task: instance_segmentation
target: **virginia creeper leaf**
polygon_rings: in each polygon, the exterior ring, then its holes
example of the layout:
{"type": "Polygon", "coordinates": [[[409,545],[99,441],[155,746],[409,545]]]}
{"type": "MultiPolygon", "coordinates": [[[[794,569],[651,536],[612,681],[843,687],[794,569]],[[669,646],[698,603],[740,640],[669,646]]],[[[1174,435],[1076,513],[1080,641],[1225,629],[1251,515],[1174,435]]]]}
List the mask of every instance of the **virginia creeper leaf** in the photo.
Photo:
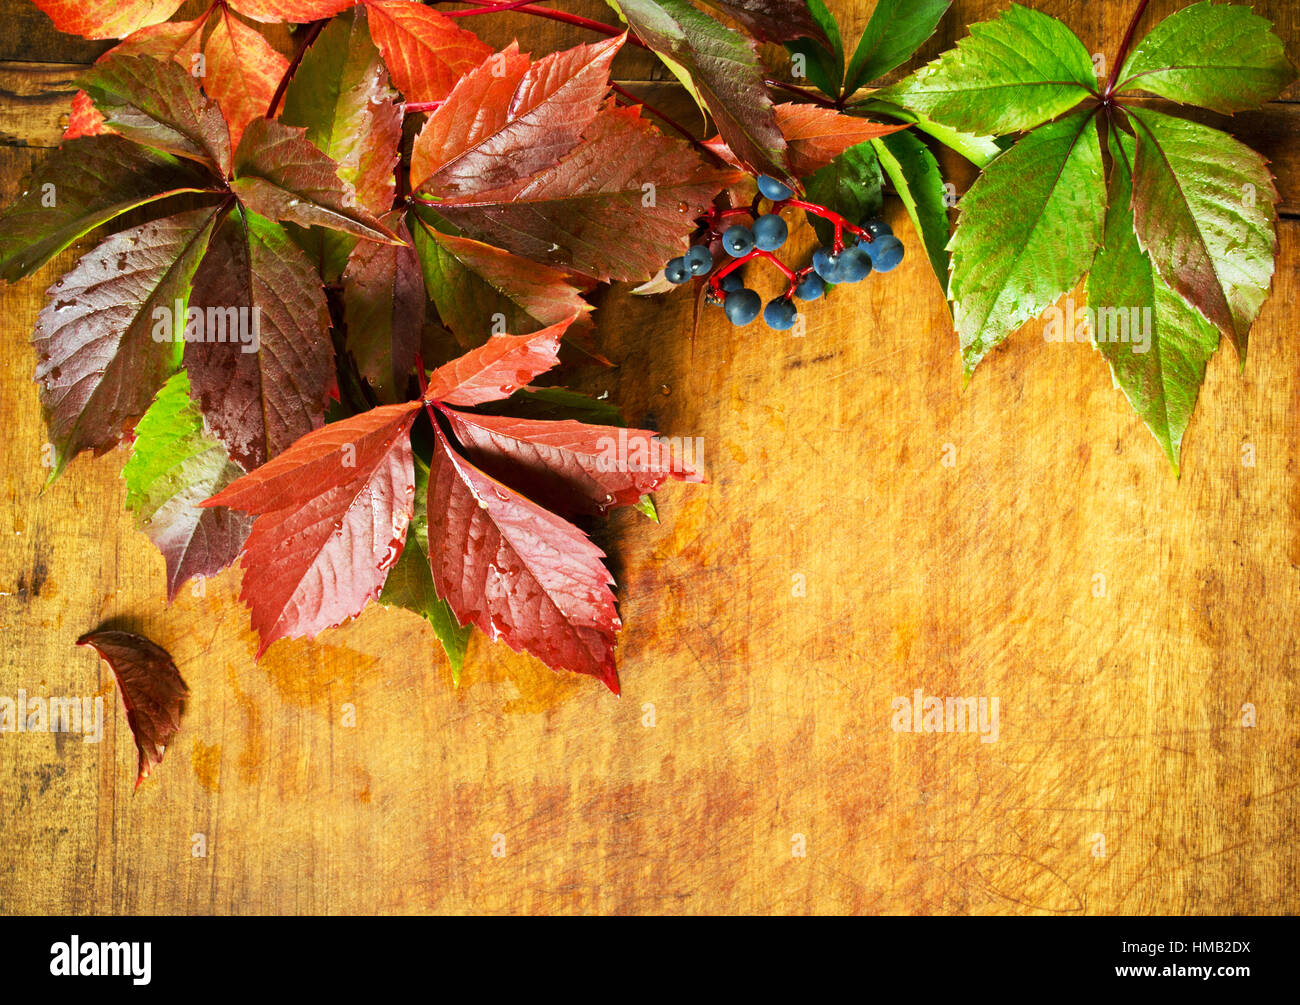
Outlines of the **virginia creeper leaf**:
{"type": "Polygon", "coordinates": [[[231,149],[228,128],[217,104],[202,94],[195,78],[173,60],[133,55],[115,55],[93,66],[80,81],[81,87],[90,95],[106,124],[135,142],[207,164],[223,179],[230,173],[231,149]]]}
{"type": "Polygon", "coordinates": [[[480,64],[492,53],[492,49],[470,32],[458,27],[454,21],[420,4],[396,0],[366,0],[370,32],[396,85],[407,102],[437,101],[446,98],[459,78],[480,64]]]}
{"type": "Polygon", "coordinates": [[[947,247],[950,236],[948,213],[948,196],[938,162],[923,142],[910,132],[900,132],[871,142],[879,161],[904,205],[942,287],[947,292],[950,263],[947,247]]]}
{"type": "Polygon", "coordinates": [[[357,204],[355,191],[339,177],[336,163],[307,139],[304,129],[285,125],[278,121],[259,118],[249,123],[235,157],[235,177],[230,187],[244,204],[261,215],[306,226],[317,225],[374,240],[397,242],[398,238],[365,208],[357,204]]]}
{"type": "Polygon", "coordinates": [[[873,97],[856,104],[856,108],[868,114],[880,113],[914,124],[916,128],[938,139],[943,145],[952,149],[982,169],[1011,142],[1004,140],[1001,145],[993,136],[983,136],[959,131],[888,101],[878,100],[873,97]]]}
{"type": "Polygon", "coordinates": [[[468,643],[473,631],[473,625],[461,626],[449,605],[438,596],[433,582],[428,555],[428,517],[427,513],[428,469],[417,457],[415,467],[414,509],[402,554],[389,573],[379,598],[380,604],[405,608],[421,616],[431,625],[447,656],[454,683],[459,686],[468,643]]]}
{"type": "Polygon", "coordinates": [[[515,651],[528,651],[552,667],[596,676],[617,694],[619,689],[613,654],[615,634],[621,626],[611,588],[613,580],[602,561],[604,555],[579,529],[484,474],[454,451],[441,430],[437,429],[428,493],[430,567],[436,590],[445,599],[461,624],[475,624],[492,639],[505,641],[515,651]]]}
{"type": "Polygon", "coordinates": [[[590,126],[582,143],[558,164],[505,187],[440,203],[437,211],[457,226],[519,255],[604,280],[643,280],[658,270],[666,260],[684,251],[696,217],[736,175],[707,167],[687,144],[659,133],[634,107],[607,107],[590,126]]]}
{"type": "Polygon", "coordinates": [[[947,248],[952,254],[950,290],[967,378],[987,352],[1023,323],[1036,316],[1074,286],[1089,267],[1101,237],[1106,205],[1100,146],[1091,110],[1082,110],[1034,130],[989,165],[962,200],[958,226],[947,248]]]}
{"type": "Polygon", "coordinates": [[[143,636],[121,630],[99,630],[82,635],[75,644],[94,648],[109,667],[116,679],[130,729],[138,751],[138,769],[135,788],[162,762],[165,752],[179,731],[183,704],[189,692],[170,655],[163,649],[143,636]]]}
{"type": "Polygon", "coordinates": [[[411,185],[439,199],[500,187],[553,165],[576,146],[609,93],[609,68],[626,36],[617,37],[551,54],[531,65],[514,43],[462,78],[439,109],[433,112],[414,143],[411,161],[411,185]]]}
{"type": "Polygon", "coordinates": [[[805,0],[810,17],[821,30],[824,41],[818,41],[810,36],[786,42],[785,47],[792,57],[792,72],[796,73],[801,66],[793,60],[802,59],[801,67],[808,80],[826,95],[833,98],[839,98],[844,79],[845,65],[842,37],[836,20],[821,0],[805,0]]]}
{"type": "Polygon", "coordinates": [[[1171,14],[1135,45],[1118,76],[1118,90],[1135,87],[1183,104],[1194,104],[1227,114],[1254,108],[1276,97],[1295,77],[1295,71],[1286,58],[1282,42],[1272,31],[1272,23],[1242,5],[1200,2],[1171,14]]]}
{"type": "Polygon", "coordinates": [[[824,44],[828,42],[825,31],[804,0],[702,0],[705,4],[723,12],[742,25],[759,40],[770,42],[785,42],[798,38],[809,38],[824,44]]]}
{"type": "Polygon", "coordinates": [[[191,305],[204,314],[206,340],[186,342],[184,362],[192,383],[191,393],[203,414],[207,430],[225,445],[233,460],[246,470],[254,470],[322,423],[327,399],[335,389],[333,348],[329,336],[329,314],[317,272],[280,226],[255,214],[235,210],[220,226],[195,278],[191,305]]]}
{"type": "Polygon", "coordinates": [[[173,601],[182,584],[194,576],[211,576],[236,560],[252,522],[245,515],[223,508],[204,508],[198,505],[244,473],[231,461],[223,445],[204,433],[201,415],[190,399],[189,379],[182,370],[169,379],[137,425],[131,456],[122,470],[127,489],[126,506],[134,512],[137,523],[163,554],[167,572],[168,599],[173,601]]]}
{"type": "Polygon", "coordinates": [[[346,345],[356,361],[360,372],[380,393],[383,400],[394,401],[402,396],[419,354],[427,299],[419,260],[399,210],[385,220],[407,244],[400,245],[360,242],[353,251],[342,277],[347,330],[346,345]]]}
{"type": "Polygon", "coordinates": [[[775,118],[754,42],[700,11],[685,0],[610,0],[639,38],[662,58],[675,74],[688,76],[687,83],[705,104],[729,148],[755,173],[766,173],[778,178],[791,179],[785,155],[785,144],[775,118]]]}
{"type": "Polygon", "coordinates": [[[94,39],[122,38],[145,26],[167,21],[181,5],[184,0],[34,0],[35,5],[47,15],[59,31],[94,39]]]}
{"type": "MultiPolygon", "coordinates": [[[[883,205],[881,168],[872,142],[868,141],[850,147],[804,181],[806,195],[809,200],[841,214],[852,222],[859,224],[865,219],[879,215],[883,205]]],[[[806,216],[823,244],[829,244],[833,238],[833,227],[830,222],[809,212],[806,216]]]]}
{"type": "Polygon", "coordinates": [[[207,64],[204,85],[209,95],[217,100],[229,127],[231,147],[237,149],[245,127],[252,120],[266,115],[268,107],[282,77],[288,68],[288,60],[273,48],[261,33],[246,25],[226,9],[221,9],[204,49],[207,64]]]}
{"type": "Polygon", "coordinates": [[[226,0],[231,7],[254,20],[265,23],[293,22],[304,23],[328,18],[351,7],[357,0],[226,0]]]}
{"type": "Polygon", "coordinates": [[[401,554],[413,504],[414,476],[409,429],[421,405],[411,402],[380,407],[311,432],[257,470],[251,471],[203,504],[228,507],[258,514],[244,548],[241,598],[250,609],[252,624],[260,638],[258,657],[278,638],[312,636],[359,613],[368,599],[378,596],[386,575],[401,554]]]}
{"type": "Polygon", "coordinates": [[[443,365],[430,374],[423,400],[461,406],[470,406],[507,397],[557,364],[559,343],[565,331],[576,317],[526,335],[494,335],[483,345],[443,365]]]}
{"type": "Polygon", "coordinates": [[[978,134],[997,134],[1026,130],[1063,114],[1096,90],[1096,79],[1090,55],[1074,33],[1057,19],[1014,3],[998,18],[972,25],[968,35],[934,61],[898,83],[877,93],[878,98],[895,102],[962,131],[978,134]]]}
{"type": "Polygon", "coordinates": [[[1213,128],[1146,109],[1130,109],[1130,118],[1137,138],[1133,174],[1133,206],[1137,237],[1163,279],[1231,339],[1244,361],[1249,329],[1266,297],[1273,273],[1276,238],[1273,222],[1277,195],[1265,160],[1247,146],[1213,128]]]}
{"type": "Polygon", "coordinates": [[[591,305],[585,302],[566,272],[523,259],[489,244],[442,233],[417,222],[414,238],[426,286],[442,321],[467,344],[478,343],[498,325],[506,331],[542,327],[579,315],[573,323],[575,331],[589,330],[591,305]]]}
{"type": "Polygon", "coordinates": [[[1092,341],[1110,365],[1114,380],[1155,437],[1177,472],[1182,438],[1190,420],[1207,365],[1219,342],[1219,331],[1196,312],[1155,272],[1150,259],[1137,242],[1131,205],[1134,140],[1126,134],[1111,129],[1109,139],[1112,160],[1104,240],[1091,269],[1087,284],[1088,307],[1094,312],[1092,341]]]}
{"type": "Polygon", "coordinates": [[[469,459],[482,471],[516,489],[532,501],[559,513],[601,513],[613,507],[633,505],[669,478],[691,481],[701,480],[679,448],[669,440],[661,440],[650,430],[588,424],[571,420],[547,421],[465,413],[448,409],[446,415],[456,440],[464,447],[469,459]]]}
{"type": "Polygon", "coordinates": [[[112,235],[87,254],[47,291],[49,301],[38,317],[33,337],[38,357],[36,373],[57,459],[50,478],[55,478],[70,458],[83,449],[105,450],[116,442],[131,423],[145,413],[156,392],[180,361],[180,346],[174,343],[176,310],[184,311],[192,280],[208,242],[218,209],[210,206],[149,222],[112,235]]]}
{"type": "Polygon", "coordinates": [[[878,79],[908,60],[912,55],[934,32],[940,20],[950,5],[950,0],[880,0],[875,7],[850,61],[846,76],[845,92],[851,94],[870,81],[878,79]]]}
{"type": "Polygon", "coordinates": [[[212,185],[212,178],[194,165],[112,136],[71,139],[36,166],[24,183],[21,195],[0,217],[5,243],[0,253],[0,278],[12,282],[32,273],[69,244],[96,227],[132,209],[183,192],[197,193],[212,185]]]}
{"type": "MultiPolygon", "coordinates": [[[[833,109],[812,104],[784,103],[775,107],[776,119],[788,145],[788,158],[791,170],[797,177],[803,178],[830,164],[840,153],[852,146],[907,128],[907,125],[874,123],[865,119],[843,114],[833,109]]],[[[718,136],[704,143],[726,161],[740,167],[744,167],[718,136]]]]}

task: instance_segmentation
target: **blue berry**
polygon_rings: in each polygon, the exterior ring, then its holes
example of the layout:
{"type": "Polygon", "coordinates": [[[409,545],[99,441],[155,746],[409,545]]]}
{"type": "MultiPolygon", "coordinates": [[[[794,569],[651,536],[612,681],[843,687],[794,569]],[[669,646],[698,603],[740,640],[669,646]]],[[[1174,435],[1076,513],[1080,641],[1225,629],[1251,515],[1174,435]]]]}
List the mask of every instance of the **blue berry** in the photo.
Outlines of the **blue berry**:
{"type": "Polygon", "coordinates": [[[690,248],[684,257],[685,263],[692,275],[699,276],[707,273],[713,266],[713,257],[707,246],[697,245],[690,248]]]}
{"type": "Polygon", "coordinates": [[[877,238],[885,236],[893,236],[893,232],[890,226],[885,222],[877,218],[874,218],[863,221],[861,228],[871,234],[873,238],[877,238]]]}
{"type": "Polygon", "coordinates": [[[823,295],[825,287],[824,280],[815,272],[811,272],[798,283],[795,292],[796,296],[804,300],[814,300],[819,298],[823,295]]]}
{"type": "Polygon", "coordinates": [[[814,251],[812,262],[815,271],[824,281],[832,283],[839,282],[838,276],[839,256],[830,249],[825,247],[820,247],[814,251]]]}
{"type": "Polygon", "coordinates": [[[888,272],[897,266],[903,259],[905,250],[904,246],[899,239],[891,235],[887,235],[861,245],[870,257],[876,271],[881,272],[888,272]]]}
{"type": "Polygon", "coordinates": [[[743,280],[738,271],[733,271],[723,276],[719,281],[720,288],[725,292],[729,293],[738,291],[743,289],[743,280]]]}
{"type": "Polygon", "coordinates": [[[729,320],[735,325],[742,326],[752,322],[758,315],[763,305],[758,294],[752,290],[743,288],[727,295],[724,301],[724,311],[729,320]]]}
{"type": "Polygon", "coordinates": [[[722,237],[723,247],[730,256],[737,258],[742,257],[750,252],[755,244],[755,238],[750,229],[742,225],[733,225],[726,230],[722,237]]]}
{"type": "Polygon", "coordinates": [[[767,304],[764,310],[764,320],[772,330],[785,331],[794,326],[797,315],[796,309],[791,300],[786,297],[778,297],[767,304]]]}
{"type": "Polygon", "coordinates": [[[872,261],[867,251],[861,245],[848,248],[839,256],[839,263],[837,271],[841,282],[848,283],[855,283],[864,279],[872,270],[872,261]]]}
{"type": "Polygon", "coordinates": [[[665,278],[671,283],[678,285],[686,282],[690,277],[691,271],[684,257],[677,257],[668,262],[664,270],[665,278]]]}
{"type": "Polygon", "coordinates": [[[778,214],[766,214],[760,216],[755,220],[751,229],[756,246],[765,251],[774,251],[780,248],[786,241],[788,234],[788,228],[785,222],[778,214]]]}
{"type": "Polygon", "coordinates": [[[768,175],[760,175],[757,179],[757,185],[760,192],[763,196],[773,201],[781,201],[792,197],[793,193],[789,187],[768,175]]]}

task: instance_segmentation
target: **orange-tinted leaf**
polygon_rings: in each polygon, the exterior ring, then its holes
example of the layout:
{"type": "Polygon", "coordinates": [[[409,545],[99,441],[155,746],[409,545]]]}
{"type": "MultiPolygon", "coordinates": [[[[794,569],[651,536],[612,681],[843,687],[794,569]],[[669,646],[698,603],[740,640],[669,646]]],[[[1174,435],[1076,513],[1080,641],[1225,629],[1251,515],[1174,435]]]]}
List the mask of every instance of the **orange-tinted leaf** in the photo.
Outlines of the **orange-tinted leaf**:
{"type": "Polygon", "coordinates": [[[59,31],[95,39],[122,38],[145,26],[167,21],[184,0],[34,0],[35,5],[47,15],[59,31]]]}
{"type": "Polygon", "coordinates": [[[564,332],[579,315],[575,314],[571,318],[528,335],[494,335],[487,343],[440,367],[430,374],[424,400],[462,406],[468,406],[505,398],[557,364],[559,344],[564,332]]]}
{"type": "Polygon", "coordinates": [[[85,91],[78,90],[73,98],[68,124],[62,137],[62,141],[88,136],[100,135],[115,132],[104,125],[104,118],[95,107],[93,101],[85,91]]]}
{"type": "MultiPolygon", "coordinates": [[[[841,113],[833,109],[811,104],[785,103],[775,107],[776,120],[787,141],[787,151],[792,174],[803,178],[826,166],[849,147],[907,128],[908,124],[881,124],[841,113]]],[[[740,161],[719,136],[706,141],[707,146],[729,163],[741,167],[740,161]]]]}
{"type": "Polygon", "coordinates": [[[229,126],[231,145],[237,149],[246,125],[254,118],[265,116],[280,80],[288,67],[288,60],[274,49],[258,31],[246,25],[224,8],[217,16],[216,24],[204,49],[207,64],[204,82],[207,91],[219,104],[229,126]]]}
{"type": "Polygon", "coordinates": [[[383,54],[385,62],[395,84],[408,102],[436,101],[444,99],[461,76],[480,64],[492,51],[490,47],[448,18],[421,4],[396,0],[366,0],[371,35],[383,54]]]}
{"type": "Polygon", "coordinates": [[[352,6],[357,0],[227,0],[229,6],[252,19],[264,23],[278,23],[282,22],[303,23],[329,18],[352,6]]]}

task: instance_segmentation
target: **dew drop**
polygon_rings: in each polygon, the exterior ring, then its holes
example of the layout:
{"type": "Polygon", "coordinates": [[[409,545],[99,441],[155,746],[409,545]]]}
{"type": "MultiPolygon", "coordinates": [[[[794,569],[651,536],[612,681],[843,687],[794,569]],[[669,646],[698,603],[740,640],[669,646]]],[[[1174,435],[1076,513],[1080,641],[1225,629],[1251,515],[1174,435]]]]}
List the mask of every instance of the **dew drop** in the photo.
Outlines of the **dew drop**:
{"type": "Polygon", "coordinates": [[[662,384],[660,389],[660,393],[665,396],[671,395],[671,388],[666,384],[662,384]]]}

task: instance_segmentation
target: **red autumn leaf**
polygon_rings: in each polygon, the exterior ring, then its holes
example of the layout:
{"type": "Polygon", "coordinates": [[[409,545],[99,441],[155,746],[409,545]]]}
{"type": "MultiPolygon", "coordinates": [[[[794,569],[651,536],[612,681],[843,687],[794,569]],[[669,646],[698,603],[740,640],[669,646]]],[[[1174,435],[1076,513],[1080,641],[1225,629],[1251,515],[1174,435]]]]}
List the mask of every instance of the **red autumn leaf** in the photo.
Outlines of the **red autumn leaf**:
{"type": "Polygon", "coordinates": [[[252,625],[260,637],[258,657],[278,638],[312,636],[359,613],[369,599],[377,596],[403,548],[414,501],[414,467],[409,432],[420,402],[383,406],[314,431],[258,469],[242,477],[202,505],[228,507],[258,514],[244,547],[241,598],[250,609],[252,625]]]}
{"type": "Polygon", "coordinates": [[[136,788],[163,759],[165,751],[179,731],[183,704],[189,692],[170,655],[146,637],[120,630],[99,630],[82,635],[75,644],[94,648],[112,671],[117,682],[129,726],[138,750],[138,768],[136,788]]]}
{"type": "Polygon", "coordinates": [[[755,37],[767,42],[785,42],[800,38],[811,38],[829,47],[825,34],[811,14],[807,0],[702,0],[706,4],[724,12],[746,27],[755,37]]]}
{"type": "Polygon", "coordinates": [[[210,248],[195,276],[190,305],[203,313],[209,339],[186,342],[183,363],[191,378],[191,393],[203,414],[207,429],[225,444],[233,460],[248,471],[263,464],[322,423],[328,396],[336,389],[329,317],[320,277],[304,254],[278,225],[255,214],[232,212],[214,235],[210,248]],[[227,338],[217,341],[214,324],[236,313],[234,322],[227,321],[227,338]],[[229,325],[243,320],[246,338],[240,341],[229,331],[229,325]],[[255,352],[251,326],[257,325],[255,352]]]}
{"type": "Polygon", "coordinates": [[[303,23],[329,18],[352,6],[357,0],[227,0],[229,6],[254,20],[264,23],[278,23],[282,22],[303,23]]]}
{"type": "Polygon", "coordinates": [[[671,442],[662,440],[651,430],[594,425],[571,420],[549,421],[445,411],[456,439],[465,447],[471,461],[488,474],[516,488],[534,502],[559,512],[598,513],[613,507],[636,504],[644,494],[652,492],[670,477],[693,482],[701,479],[671,442]]]}
{"type": "Polygon", "coordinates": [[[306,138],[305,129],[257,117],[248,124],[234,159],[234,178],[230,187],[244,204],[261,215],[310,227],[317,225],[374,240],[398,242],[398,238],[366,209],[357,203],[355,191],[339,178],[337,164],[306,138]]]}
{"type": "Polygon", "coordinates": [[[427,299],[420,264],[400,211],[396,211],[385,220],[408,245],[394,245],[363,241],[354,248],[342,277],[347,333],[346,345],[356,361],[360,372],[390,401],[402,397],[420,349],[427,299]]]}
{"type": "MultiPolygon", "coordinates": [[[[849,147],[908,128],[908,124],[881,124],[841,113],[833,109],[811,104],[788,103],[775,106],[776,121],[787,141],[787,154],[793,175],[804,178],[829,164],[849,147]]],[[[729,163],[741,168],[741,162],[719,136],[706,141],[707,146],[729,163]]]]}
{"type": "Polygon", "coordinates": [[[184,0],[34,0],[35,5],[47,15],[59,31],[96,39],[123,38],[143,27],[167,21],[181,5],[184,0]]]}
{"type": "Polygon", "coordinates": [[[602,561],[604,554],[579,529],[480,471],[453,450],[441,430],[437,430],[427,498],[430,567],[438,595],[448,603],[461,624],[473,623],[495,640],[500,639],[515,650],[530,652],[552,667],[595,676],[617,695],[619,687],[613,654],[615,635],[621,625],[611,587],[613,580],[602,561]]]}
{"type": "Polygon", "coordinates": [[[559,343],[565,331],[579,315],[575,313],[571,318],[528,335],[494,335],[487,343],[440,367],[430,375],[423,400],[462,406],[470,406],[507,397],[557,364],[559,343]]]}
{"type": "Polygon", "coordinates": [[[367,0],[366,5],[371,36],[380,49],[393,80],[407,102],[437,101],[446,98],[457,80],[482,62],[492,51],[490,47],[448,18],[421,4],[397,0],[367,0]]]}
{"type": "Polygon", "coordinates": [[[259,32],[245,24],[223,8],[217,16],[217,21],[204,49],[207,64],[204,82],[208,94],[217,100],[229,126],[231,146],[237,149],[246,126],[252,120],[265,115],[282,77],[288,68],[288,60],[273,48],[259,32]]]}
{"type": "Polygon", "coordinates": [[[95,107],[93,101],[86,92],[78,90],[73,98],[68,124],[62,137],[63,141],[81,137],[101,135],[115,132],[104,125],[104,119],[95,107]]]}
{"type": "Polygon", "coordinates": [[[413,191],[424,187],[431,196],[446,198],[505,185],[554,164],[576,146],[608,95],[610,64],[627,37],[621,36],[551,54],[532,64],[514,43],[460,79],[442,106],[433,113],[414,143],[411,161],[411,184],[413,191]]]}
{"type": "Polygon", "coordinates": [[[684,252],[696,218],[722,188],[739,175],[710,168],[685,142],[663,135],[634,107],[606,107],[585,131],[583,141],[555,166],[501,188],[439,202],[439,214],[477,237],[543,263],[567,268],[601,280],[645,280],[658,270],[665,261],[684,252]]]}

